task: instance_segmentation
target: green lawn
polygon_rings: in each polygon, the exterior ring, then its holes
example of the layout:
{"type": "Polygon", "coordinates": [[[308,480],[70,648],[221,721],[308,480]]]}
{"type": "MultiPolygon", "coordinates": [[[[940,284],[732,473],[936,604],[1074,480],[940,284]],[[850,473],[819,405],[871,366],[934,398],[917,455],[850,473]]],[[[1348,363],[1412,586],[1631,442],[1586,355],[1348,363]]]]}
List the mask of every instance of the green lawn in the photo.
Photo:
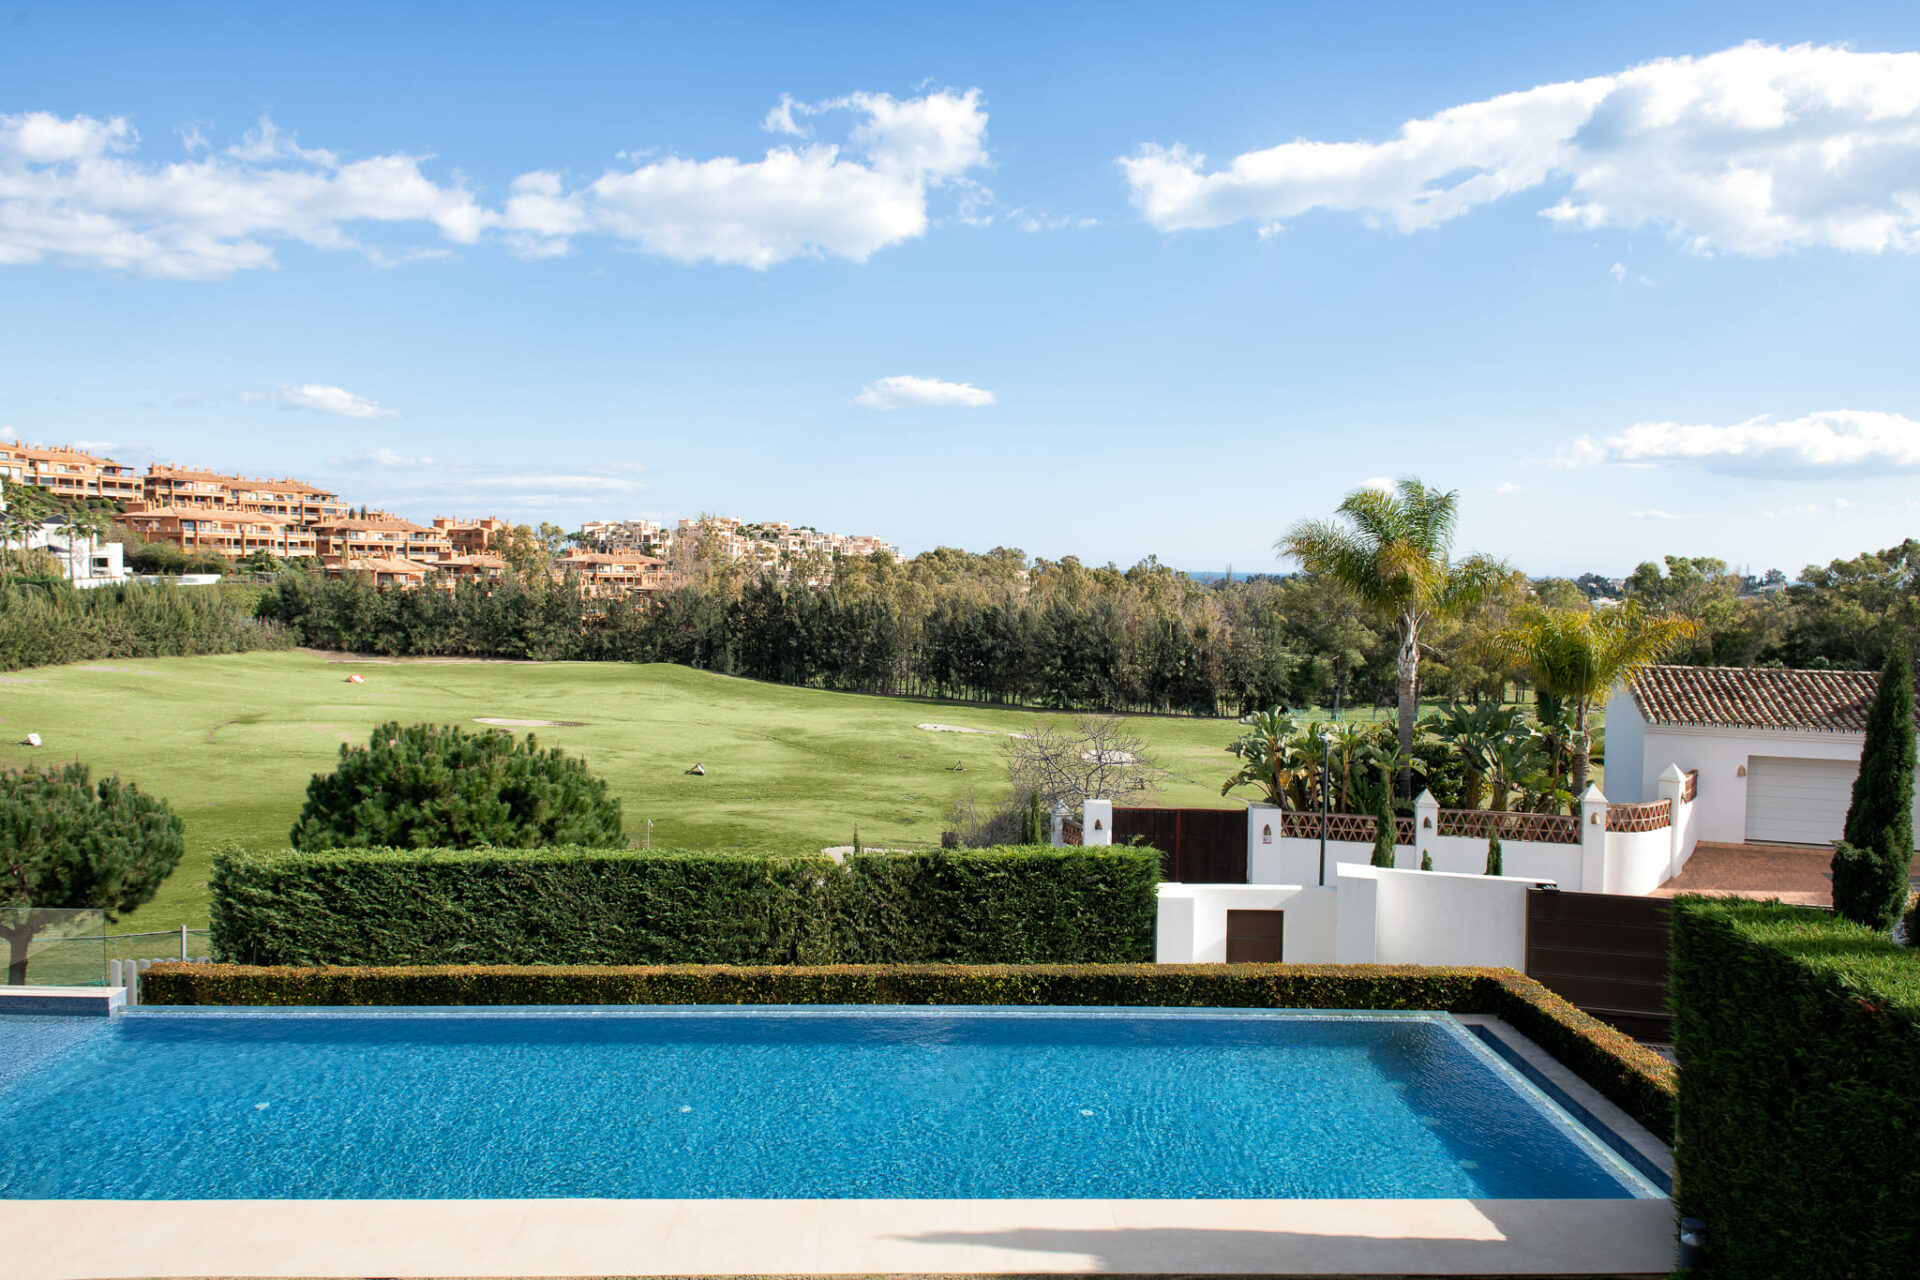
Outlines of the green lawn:
{"type": "MultiPolygon", "coordinates": [[[[579,721],[580,727],[536,729],[541,741],[583,756],[622,800],[628,835],[638,838],[652,818],[654,846],[811,850],[851,842],[856,824],[863,844],[936,843],[947,807],[970,786],[985,804],[1005,792],[1004,735],[1031,723],[1035,713],[794,689],[660,665],[339,660],[305,651],[248,655],[115,661],[30,670],[0,677],[0,767],[81,759],[166,798],[186,822],[188,856],[151,904],[116,925],[115,931],[205,926],[209,854],[228,842],[283,848],[313,772],[329,770],[342,742],[362,743],[382,720],[472,723],[475,717],[579,721]],[[994,731],[976,734],[925,731],[922,722],[994,731]],[[32,731],[44,739],[38,750],[18,744],[32,731]],[[685,774],[694,763],[705,764],[706,777],[685,774]]],[[[1222,749],[1240,732],[1232,720],[1138,717],[1131,725],[1173,773],[1161,803],[1220,806],[1219,785],[1236,762],[1222,749]]]]}

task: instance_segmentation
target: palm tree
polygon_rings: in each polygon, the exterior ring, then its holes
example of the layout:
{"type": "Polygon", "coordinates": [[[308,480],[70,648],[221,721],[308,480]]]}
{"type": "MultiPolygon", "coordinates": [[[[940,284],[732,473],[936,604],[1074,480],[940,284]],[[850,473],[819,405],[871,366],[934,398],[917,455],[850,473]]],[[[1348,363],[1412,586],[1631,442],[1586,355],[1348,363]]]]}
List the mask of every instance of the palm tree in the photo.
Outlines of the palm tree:
{"type": "Polygon", "coordinates": [[[1533,605],[1519,612],[1507,626],[1489,635],[1483,643],[1492,652],[1525,668],[1539,693],[1568,699],[1574,708],[1572,792],[1576,799],[1586,791],[1590,762],[1589,711],[1596,700],[1603,700],[1618,684],[1658,661],[1698,632],[1698,625],[1687,618],[1648,615],[1632,602],[1604,610],[1551,609],[1533,605]]]}
{"type": "MultiPolygon", "coordinates": [[[[1421,627],[1434,618],[1455,616],[1496,589],[1512,572],[1503,562],[1477,554],[1455,565],[1449,558],[1457,517],[1458,492],[1430,489],[1415,477],[1405,477],[1392,493],[1370,488],[1350,492],[1331,519],[1298,521],[1275,545],[1281,555],[1298,560],[1308,572],[1339,584],[1369,609],[1390,620],[1396,628],[1400,757],[1411,760],[1417,709],[1421,627]]],[[[1410,791],[1411,770],[1403,766],[1400,773],[1400,791],[1410,791]]]]}

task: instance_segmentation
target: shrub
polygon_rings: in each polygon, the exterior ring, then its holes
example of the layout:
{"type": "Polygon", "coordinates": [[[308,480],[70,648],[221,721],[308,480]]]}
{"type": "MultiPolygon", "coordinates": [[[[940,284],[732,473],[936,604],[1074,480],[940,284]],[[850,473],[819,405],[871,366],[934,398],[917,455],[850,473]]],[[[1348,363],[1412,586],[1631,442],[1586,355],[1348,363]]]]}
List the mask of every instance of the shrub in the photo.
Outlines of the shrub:
{"type": "Polygon", "coordinates": [[[1396,823],[1392,800],[1392,785],[1390,777],[1380,789],[1375,814],[1375,835],[1370,861],[1372,866],[1390,868],[1395,865],[1396,823]]]}
{"type": "Polygon", "coordinates": [[[43,587],[0,585],[0,669],[6,670],[114,658],[215,654],[288,647],[292,638],[277,627],[247,617],[216,589],[137,583],[75,591],[63,579],[43,587]]]}
{"type": "Polygon", "coordinates": [[[339,765],[331,775],[315,775],[289,841],[297,848],[312,850],[355,847],[450,848],[574,845],[618,846],[622,841],[620,807],[603,781],[589,774],[584,763],[556,748],[541,752],[532,733],[522,741],[503,731],[473,733],[456,726],[401,725],[392,721],[375,729],[366,748],[342,746],[339,765]]]}
{"type": "MultiPolygon", "coordinates": [[[[101,909],[111,919],[150,900],[184,854],[183,825],[164,802],[111,775],[94,783],[87,765],[77,762],[49,769],[31,768],[0,775],[0,908],[101,909]]],[[[9,984],[23,984],[27,977],[27,948],[34,934],[54,921],[36,911],[0,911],[0,934],[9,942],[9,984]]]]}
{"type": "Polygon", "coordinates": [[[1486,866],[1484,874],[1491,876],[1499,876],[1503,874],[1503,849],[1497,827],[1498,818],[1494,824],[1490,825],[1489,832],[1486,866]]]}
{"type": "Polygon", "coordinates": [[[1913,850],[1912,804],[1916,758],[1910,657],[1896,647],[1888,656],[1868,718],[1860,767],[1853,789],[1842,840],[1836,844],[1832,865],[1834,907],[1844,917],[1874,929],[1890,929],[1905,902],[1913,850]]]}
{"type": "Polygon", "coordinates": [[[1914,1087],[1914,1065],[1920,1061],[1920,958],[1881,933],[1815,909],[1736,900],[1681,898],[1674,901],[1672,983],[1679,1076],[1678,1206],[1707,1223],[1709,1274],[1755,1280],[1771,1277],[1845,1277],[1856,1280],[1914,1276],[1920,1267],[1920,1094],[1914,1087]]]}
{"type": "Polygon", "coordinates": [[[1223,1007],[1429,1010],[1499,1016],[1661,1137],[1672,1137],[1674,1073],[1670,1063],[1511,969],[1364,965],[1166,965],[1142,964],[993,966],[880,965],[813,967],[788,966],[308,968],[165,964],[142,974],[143,999],[150,1004],[308,1006],[552,1004],[854,1004],[1223,1007]]]}
{"type": "Polygon", "coordinates": [[[554,848],[537,850],[334,850],[265,854],[230,849],[215,856],[212,882],[213,950],[223,959],[272,964],[750,964],[923,961],[985,963],[1136,961],[1152,957],[1159,855],[1148,848],[1042,848],[852,855],[841,865],[826,857],[554,848]]]}

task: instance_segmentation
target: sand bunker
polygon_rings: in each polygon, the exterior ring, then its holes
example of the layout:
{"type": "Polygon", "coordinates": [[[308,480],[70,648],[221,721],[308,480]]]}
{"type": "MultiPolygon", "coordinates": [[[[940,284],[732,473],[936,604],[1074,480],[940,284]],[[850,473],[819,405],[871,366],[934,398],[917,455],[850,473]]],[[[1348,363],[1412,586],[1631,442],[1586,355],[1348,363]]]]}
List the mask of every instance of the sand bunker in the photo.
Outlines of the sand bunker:
{"type": "Polygon", "coordinates": [[[925,731],[947,733],[974,734],[990,734],[994,731],[937,723],[920,723],[916,727],[925,731]]]}
{"type": "Polygon", "coordinates": [[[498,717],[475,717],[474,722],[492,726],[505,727],[585,727],[586,722],[581,722],[541,719],[508,718],[498,717]]]}

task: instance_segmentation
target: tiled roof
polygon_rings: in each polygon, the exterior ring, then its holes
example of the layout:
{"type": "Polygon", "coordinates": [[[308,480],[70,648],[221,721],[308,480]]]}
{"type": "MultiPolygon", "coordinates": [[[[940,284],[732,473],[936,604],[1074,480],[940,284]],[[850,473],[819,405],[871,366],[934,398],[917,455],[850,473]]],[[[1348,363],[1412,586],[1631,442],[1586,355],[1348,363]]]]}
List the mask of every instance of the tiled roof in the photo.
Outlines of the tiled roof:
{"type": "Polygon", "coordinates": [[[1643,716],[1650,725],[1723,727],[1833,732],[1862,732],[1878,685],[1878,672],[1680,666],[1664,665],[1647,668],[1630,682],[1630,690],[1643,716]]]}

